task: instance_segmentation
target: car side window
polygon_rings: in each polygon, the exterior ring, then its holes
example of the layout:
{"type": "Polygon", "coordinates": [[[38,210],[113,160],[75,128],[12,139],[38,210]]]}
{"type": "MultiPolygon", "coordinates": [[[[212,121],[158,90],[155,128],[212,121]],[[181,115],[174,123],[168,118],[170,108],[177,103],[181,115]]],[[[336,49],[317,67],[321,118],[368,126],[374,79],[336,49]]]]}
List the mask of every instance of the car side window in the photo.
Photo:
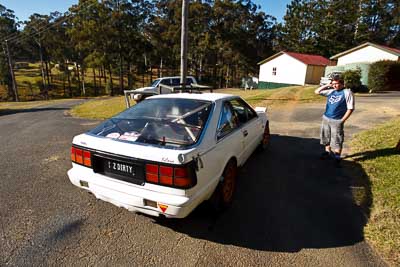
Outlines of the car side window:
{"type": "Polygon", "coordinates": [[[169,79],[162,79],[160,83],[164,85],[171,86],[171,80],[169,79]]]}
{"type": "Polygon", "coordinates": [[[235,113],[233,112],[231,104],[229,102],[225,102],[222,109],[220,118],[217,129],[217,138],[218,140],[222,138],[231,132],[238,127],[238,119],[235,113]]]}
{"type": "Polygon", "coordinates": [[[238,118],[240,124],[244,124],[249,121],[256,117],[257,117],[257,115],[254,110],[247,105],[247,103],[246,103],[240,99],[234,99],[230,101],[231,104],[234,112],[238,118]]]}
{"type": "Polygon", "coordinates": [[[192,85],[190,84],[194,83],[192,78],[187,78],[186,81],[186,85],[192,85]]]}
{"type": "Polygon", "coordinates": [[[170,85],[175,86],[179,86],[180,84],[180,79],[178,78],[173,78],[172,80],[172,84],[170,85]]]}

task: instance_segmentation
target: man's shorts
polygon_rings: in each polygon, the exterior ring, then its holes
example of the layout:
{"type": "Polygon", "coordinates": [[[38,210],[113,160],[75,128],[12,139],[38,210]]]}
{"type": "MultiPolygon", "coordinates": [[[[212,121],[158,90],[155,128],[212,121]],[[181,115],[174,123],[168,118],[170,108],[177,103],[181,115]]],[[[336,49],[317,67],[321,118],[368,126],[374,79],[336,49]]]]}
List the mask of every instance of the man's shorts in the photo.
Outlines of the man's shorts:
{"type": "Polygon", "coordinates": [[[325,116],[323,116],[321,128],[321,132],[320,136],[321,140],[321,145],[325,146],[330,145],[333,150],[343,149],[342,148],[344,140],[344,125],[342,121],[328,118],[325,116]]]}

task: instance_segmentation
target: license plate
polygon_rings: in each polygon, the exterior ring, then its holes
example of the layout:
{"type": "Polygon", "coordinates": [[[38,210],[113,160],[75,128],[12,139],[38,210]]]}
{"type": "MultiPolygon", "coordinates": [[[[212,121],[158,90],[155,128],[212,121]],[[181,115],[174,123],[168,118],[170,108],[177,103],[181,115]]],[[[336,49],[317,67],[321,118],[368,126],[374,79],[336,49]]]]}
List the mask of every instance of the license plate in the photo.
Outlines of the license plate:
{"type": "Polygon", "coordinates": [[[135,179],[137,175],[137,171],[134,165],[123,162],[105,159],[103,162],[104,162],[104,172],[106,172],[115,174],[127,177],[130,177],[135,179]]]}

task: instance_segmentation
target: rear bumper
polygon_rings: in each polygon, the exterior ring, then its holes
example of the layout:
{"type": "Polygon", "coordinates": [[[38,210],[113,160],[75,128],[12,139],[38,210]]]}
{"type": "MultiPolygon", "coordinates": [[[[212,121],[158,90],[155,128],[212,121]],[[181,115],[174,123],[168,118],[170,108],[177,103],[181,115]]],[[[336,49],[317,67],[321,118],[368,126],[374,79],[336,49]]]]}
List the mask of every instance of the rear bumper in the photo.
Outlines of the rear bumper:
{"type": "Polygon", "coordinates": [[[127,209],[130,211],[138,212],[153,216],[158,216],[162,215],[168,218],[184,218],[198,205],[204,200],[198,197],[197,198],[170,194],[147,189],[142,186],[136,185],[106,177],[100,174],[95,173],[89,168],[76,165],[67,172],[71,183],[78,187],[89,191],[97,198],[102,200],[127,209]],[[163,211],[159,206],[164,204],[167,208],[163,211]]]}

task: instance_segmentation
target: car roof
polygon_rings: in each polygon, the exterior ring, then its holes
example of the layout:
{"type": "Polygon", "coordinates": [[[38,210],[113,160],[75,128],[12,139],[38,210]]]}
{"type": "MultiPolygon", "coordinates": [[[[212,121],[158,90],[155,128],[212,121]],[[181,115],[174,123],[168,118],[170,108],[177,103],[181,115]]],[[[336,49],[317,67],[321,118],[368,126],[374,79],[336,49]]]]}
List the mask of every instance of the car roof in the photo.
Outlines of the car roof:
{"type": "MultiPolygon", "coordinates": [[[[175,78],[173,79],[178,78],[180,79],[180,76],[172,76],[168,77],[160,77],[154,80],[165,79],[170,79],[175,78]]],[[[195,78],[192,76],[188,76],[185,78],[195,78]]]]}
{"type": "Polygon", "coordinates": [[[215,102],[215,101],[223,99],[227,99],[237,97],[237,96],[232,95],[228,94],[214,93],[200,93],[202,94],[196,93],[174,93],[172,94],[168,94],[156,95],[148,98],[148,99],[169,98],[174,99],[172,98],[191,99],[200,100],[211,101],[215,102]]]}

